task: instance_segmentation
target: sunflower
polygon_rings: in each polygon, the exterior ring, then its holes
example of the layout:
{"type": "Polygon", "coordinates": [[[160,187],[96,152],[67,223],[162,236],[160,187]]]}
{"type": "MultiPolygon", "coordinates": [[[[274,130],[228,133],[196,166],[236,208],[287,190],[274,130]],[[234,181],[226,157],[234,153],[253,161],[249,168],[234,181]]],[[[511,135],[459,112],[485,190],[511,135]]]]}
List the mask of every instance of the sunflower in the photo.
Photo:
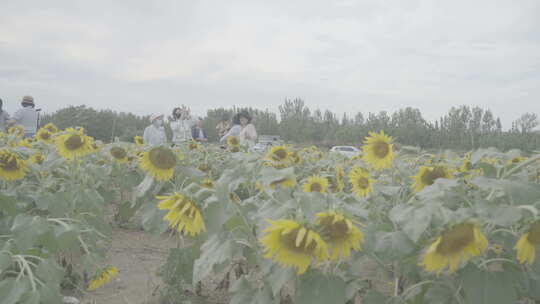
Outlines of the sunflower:
{"type": "Polygon", "coordinates": [[[235,147],[239,147],[240,145],[240,141],[238,137],[234,136],[228,136],[226,141],[229,148],[235,147]]]}
{"type": "Polygon", "coordinates": [[[198,150],[202,148],[200,144],[195,141],[190,141],[188,144],[189,151],[190,150],[198,150]]]}
{"type": "Polygon", "coordinates": [[[349,173],[349,181],[352,186],[352,190],[356,195],[365,197],[366,196],[373,191],[374,180],[370,178],[370,172],[356,165],[349,173]]]}
{"type": "Polygon", "coordinates": [[[168,210],[168,212],[163,219],[169,222],[169,226],[181,233],[189,234],[191,236],[196,236],[206,230],[205,224],[199,208],[190,200],[182,194],[175,192],[174,194],[167,196],[156,196],[160,201],[157,207],[161,210],[168,210]]]}
{"type": "Polygon", "coordinates": [[[374,169],[379,170],[392,167],[394,156],[392,140],[392,137],[384,134],[384,130],[379,132],[381,133],[369,132],[369,137],[365,138],[363,149],[363,160],[367,163],[371,165],[374,169]]]}
{"type": "Polygon", "coordinates": [[[11,181],[21,179],[25,176],[28,169],[26,161],[19,156],[19,155],[4,148],[5,149],[0,149],[0,179],[11,181]]]}
{"type": "Polygon", "coordinates": [[[536,246],[540,244],[540,220],[531,225],[527,233],[521,236],[521,237],[513,248],[517,250],[517,256],[520,263],[524,263],[533,264],[536,256],[536,246]]]}
{"type": "Polygon", "coordinates": [[[302,189],[306,192],[315,192],[326,193],[329,183],[327,179],[327,178],[316,175],[312,176],[310,176],[306,182],[302,185],[302,189]]]}
{"type": "Polygon", "coordinates": [[[41,129],[45,129],[46,130],[50,133],[53,134],[59,132],[59,129],[52,123],[48,123],[41,128],[41,129]]]}
{"type": "Polygon", "coordinates": [[[471,154],[469,153],[467,153],[463,159],[462,163],[459,169],[460,172],[467,172],[473,168],[471,161],[471,154]]]}
{"type": "Polygon", "coordinates": [[[267,153],[265,157],[268,160],[274,163],[281,164],[287,163],[292,160],[291,156],[291,152],[288,150],[286,146],[282,145],[278,146],[273,146],[267,153]]]}
{"type": "Polygon", "coordinates": [[[441,165],[437,165],[435,166],[421,166],[417,175],[412,177],[415,179],[413,186],[415,192],[419,192],[427,186],[432,185],[437,179],[441,178],[445,178],[449,179],[453,178],[453,176],[449,169],[445,166],[441,165]]]}
{"type": "Polygon", "coordinates": [[[344,180],[345,176],[345,172],[343,166],[339,165],[337,165],[335,169],[335,179],[333,185],[333,190],[336,192],[341,192],[345,188],[345,184],[344,180]]]}
{"type": "Polygon", "coordinates": [[[85,135],[83,129],[79,129],[67,128],[64,134],[55,137],[55,144],[60,155],[69,160],[80,157],[93,152],[93,139],[90,137],[85,135]]]}
{"type": "Polygon", "coordinates": [[[473,223],[461,223],[446,231],[433,242],[427,250],[422,262],[422,266],[429,272],[440,272],[449,266],[450,273],[455,272],[461,262],[467,262],[471,257],[478,256],[484,252],[488,246],[488,241],[479,229],[473,223]]]}
{"type": "Polygon", "coordinates": [[[20,138],[24,136],[24,127],[20,125],[16,125],[11,127],[8,129],[8,135],[13,135],[20,138]]]}
{"type": "Polygon", "coordinates": [[[119,270],[115,267],[109,267],[104,270],[98,275],[89,283],[88,290],[91,291],[101,287],[111,280],[113,277],[117,276],[119,270]]]}
{"type": "Polygon", "coordinates": [[[31,149],[33,146],[34,141],[35,143],[35,139],[32,137],[27,137],[17,143],[17,146],[29,148],[31,149]]]}
{"type": "Polygon", "coordinates": [[[122,147],[118,146],[113,146],[115,147],[111,147],[111,148],[109,151],[110,154],[114,160],[120,163],[127,163],[128,161],[128,155],[126,150],[122,147]]]}
{"type": "Polygon", "coordinates": [[[517,164],[522,162],[528,159],[526,158],[528,157],[518,156],[516,157],[511,158],[513,159],[508,160],[507,164],[509,165],[513,164],[517,164]]]}
{"type": "Polygon", "coordinates": [[[296,183],[296,180],[293,178],[282,178],[284,179],[277,180],[270,183],[270,188],[274,190],[278,187],[282,188],[283,189],[291,188],[295,187],[296,183]]]}
{"type": "Polygon", "coordinates": [[[52,139],[53,134],[48,129],[42,128],[36,133],[36,136],[37,140],[41,141],[48,144],[53,142],[53,137],[52,139]]]}
{"type": "Polygon", "coordinates": [[[343,214],[332,211],[325,212],[317,213],[317,224],[321,227],[322,231],[321,234],[330,247],[331,254],[330,259],[335,261],[340,258],[349,258],[351,250],[362,250],[361,246],[364,240],[364,235],[353,223],[350,219],[346,218],[343,214]]]}
{"type": "Polygon", "coordinates": [[[239,152],[240,152],[240,146],[232,146],[234,147],[230,147],[229,150],[229,151],[234,153],[239,152]]]}
{"type": "Polygon", "coordinates": [[[44,162],[45,158],[41,153],[37,152],[38,153],[33,154],[29,159],[30,162],[36,164],[40,165],[41,164],[44,162]]]}
{"type": "Polygon", "coordinates": [[[147,172],[158,181],[166,181],[172,178],[177,162],[177,156],[169,148],[162,146],[157,146],[143,153],[140,159],[140,167],[147,172]]]}
{"type": "Polygon", "coordinates": [[[142,137],[140,136],[135,136],[134,139],[134,143],[138,146],[144,146],[144,141],[142,137]]]}
{"type": "Polygon", "coordinates": [[[269,220],[270,226],[264,230],[265,235],[259,240],[264,247],[265,253],[264,257],[275,261],[284,267],[295,267],[298,274],[303,274],[314,260],[317,263],[328,259],[328,246],[318,233],[299,224],[297,221],[283,219],[275,221],[269,220]]]}
{"type": "Polygon", "coordinates": [[[213,180],[209,178],[205,178],[202,182],[202,186],[206,188],[213,188],[214,186],[214,182],[213,180]]]}

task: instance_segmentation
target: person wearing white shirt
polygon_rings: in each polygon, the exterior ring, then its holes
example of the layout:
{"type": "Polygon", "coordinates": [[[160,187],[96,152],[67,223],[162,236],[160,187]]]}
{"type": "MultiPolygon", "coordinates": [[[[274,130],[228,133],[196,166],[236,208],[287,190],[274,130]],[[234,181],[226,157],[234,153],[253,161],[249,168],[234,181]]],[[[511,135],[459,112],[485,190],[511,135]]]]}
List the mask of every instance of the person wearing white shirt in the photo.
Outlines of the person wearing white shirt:
{"type": "Polygon", "coordinates": [[[151,124],[145,128],[143,135],[143,140],[145,144],[152,145],[156,145],[165,144],[167,141],[166,135],[164,127],[163,115],[157,114],[153,114],[150,118],[151,124]]]}
{"type": "Polygon", "coordinates": [[[181,143],[189,141],[193,139],[192,134],[192,127],[196,125],[196,120],[191,117],[189,108],[182,104],[182,107],[174,108],[172,118],[169,123],[173,134],[172,141],[174,145],[180,145],[181,143]]]}
{"type": "Polygon", "coordinates": [[[23,126],[24,130],[24,137],[31,137],[35,135],[37,131],[38,117],[37,110],[36,112],[35,107],[34,100],[32,96],[24,96],[21,102],[22,108],[16,111],[13,116],[13,121],[17,124],[23,126]]]}
{"type": "Polygon", "coordinates": [[[3,102],[0,98],[0,132],[6,132],[8,127],[8,123],[10,122],[10,117],[8,113],[3,108],[3,102]]]}

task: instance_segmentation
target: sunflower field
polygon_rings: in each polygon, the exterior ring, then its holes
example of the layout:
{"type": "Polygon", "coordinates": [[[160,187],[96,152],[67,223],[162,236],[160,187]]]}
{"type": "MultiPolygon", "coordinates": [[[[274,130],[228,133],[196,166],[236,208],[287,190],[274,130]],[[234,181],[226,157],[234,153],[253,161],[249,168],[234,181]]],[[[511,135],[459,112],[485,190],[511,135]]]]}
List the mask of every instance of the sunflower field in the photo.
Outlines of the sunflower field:
{"type": "Polygon", "coordinates": [[[275,146],[263,154],[250,152],[235,138],[229,138],[227,149],[193,142],[180,147],[148,146],[138,136],[133,143],[119,142],[103,144],[86,135],[81,127],[61,130],[48,123],[31,139],[23,139],[20,128],[14,127],[0,137],[0,303],[61,303],[66,290],[90,291],[99,288],[120,274],[115,265],[106,265],[105,258],[110,244],[113,221],[139,220],[148,233],[172,233],[177,241],[160,273],[166,286],[162,294],[167,303],[188,303],[210,280],[219,278],[221,288],[226,290],[225,303],[322,303],[432,303],[483,304],[536,303],[540,301],[540,262],[536,249],[540,242],[540,154],[525,154],[517,150],[503,152],[488,148],[461,154],[453,151],[428,152],[399,144],[383,132],[369,134],[362,144],[362,153],[352,158],[327,153],[315,147],[275,146]],[[111,215],[111,204],[119,205],[111,215]]]}

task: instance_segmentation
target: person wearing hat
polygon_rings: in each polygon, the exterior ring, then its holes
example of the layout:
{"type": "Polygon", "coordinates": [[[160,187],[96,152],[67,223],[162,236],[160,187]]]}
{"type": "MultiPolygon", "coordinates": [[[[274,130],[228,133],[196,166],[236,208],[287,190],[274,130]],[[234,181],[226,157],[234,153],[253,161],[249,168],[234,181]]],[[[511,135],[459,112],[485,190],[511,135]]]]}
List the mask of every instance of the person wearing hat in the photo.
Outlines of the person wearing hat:
{"type": "Polygon", "coordinates": [[[21,102],[22,108],[16,111],[13,116],[13,120],[12,120],[14,124],[18,124],[23,126],[25,132],[24,137],[31,137],[35,135],[37,131],[38,118],[38,114],[35,108],[34,100],[32,96],[24,96],[21,102]]]}
{"type": "Polygon", "coordinates": [[[143,139],[144,143],[151,145],[156,145],[165,144],[167,141],[164,125],[163,116],[162,114],[154,114],[150,116],[151,124],[145,128],[143,135],[143,139]]]}
{"type": "Polygon", "coordinates": [[[0,101],[0,132],[5,132],[7,131],[8,123],[10,122],[10,118],[8,113],[3,108],[3,102],[1,98],[0,101]]]}

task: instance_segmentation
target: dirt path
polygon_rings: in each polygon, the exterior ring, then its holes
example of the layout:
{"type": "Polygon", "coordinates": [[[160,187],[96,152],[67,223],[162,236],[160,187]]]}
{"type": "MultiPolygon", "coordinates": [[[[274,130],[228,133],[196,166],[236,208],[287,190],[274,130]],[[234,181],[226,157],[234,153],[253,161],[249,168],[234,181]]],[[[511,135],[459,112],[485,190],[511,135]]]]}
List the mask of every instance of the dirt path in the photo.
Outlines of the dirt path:
{"type": "Polygon", "coordinates": [[[113,231],[112,241],[112,246],[108,254],[108,264],[115,266],[119,269],[119,275],[109,283],[95,291],[91,292],[84,296],[82,303],[87,304],[159,304],[159,288],[163,286],[161,279],[157,276],[157,272],[167,259],[169,248],[175,247],[175,240],[167,238],[167,235],[155,236],[142,231],[115,228],[113,231]]]}

